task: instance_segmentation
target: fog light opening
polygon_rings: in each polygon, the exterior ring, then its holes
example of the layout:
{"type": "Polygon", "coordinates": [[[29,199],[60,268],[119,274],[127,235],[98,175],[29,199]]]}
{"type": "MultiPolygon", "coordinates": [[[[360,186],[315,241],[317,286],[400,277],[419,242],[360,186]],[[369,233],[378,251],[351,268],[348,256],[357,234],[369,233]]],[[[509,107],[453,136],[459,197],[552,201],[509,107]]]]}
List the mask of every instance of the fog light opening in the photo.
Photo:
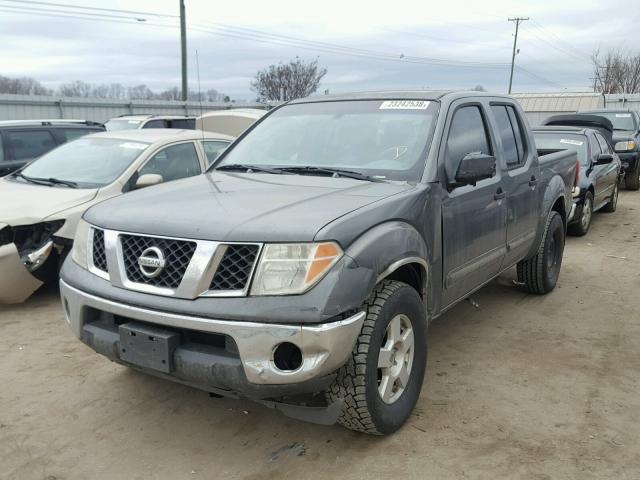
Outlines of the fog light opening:
{"type": "Polygon", "coordinates": [[[275,348],[273,357],[276,368],[282,371],[289,372],[297,370],[302,364],[302,351],[295,345],[289,342],[285,342],[280,344],[275,348]]]}

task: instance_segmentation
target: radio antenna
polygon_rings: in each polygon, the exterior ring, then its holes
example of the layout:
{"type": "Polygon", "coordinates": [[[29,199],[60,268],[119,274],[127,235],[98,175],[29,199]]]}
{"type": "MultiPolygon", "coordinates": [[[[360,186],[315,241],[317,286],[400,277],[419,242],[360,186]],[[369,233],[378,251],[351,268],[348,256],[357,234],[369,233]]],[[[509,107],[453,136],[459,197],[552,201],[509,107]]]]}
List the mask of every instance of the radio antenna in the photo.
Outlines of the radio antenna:
{"type": "MultiPolygon", "coordinates": [[[[202,134],[202,148],[205,149],[204,142],[204,122],[203,113],[202,98],[200,78],[199,57],[198,51],[196,48],[196,66],[197,70],[198,90],[199,107],[200,111],[201,125],[200,129],[202,134]]],[[[206,150],[205,153],[206,156],[206,150]]]]}

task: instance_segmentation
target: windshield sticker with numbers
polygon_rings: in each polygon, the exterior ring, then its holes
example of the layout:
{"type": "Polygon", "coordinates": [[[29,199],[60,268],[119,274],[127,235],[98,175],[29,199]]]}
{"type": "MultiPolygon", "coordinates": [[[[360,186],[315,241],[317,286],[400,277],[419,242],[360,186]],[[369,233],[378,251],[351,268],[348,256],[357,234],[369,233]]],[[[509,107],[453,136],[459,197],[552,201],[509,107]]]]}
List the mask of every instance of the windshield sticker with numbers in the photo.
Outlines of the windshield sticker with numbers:
{"type": "Polygon", "coordinates": [[[631,114],[629,113],[620,113],[615,115],[617,116],[615,117],[620,118],[627,118],[631,117],[631,114]]]}
{"type": "Polygon", "coordinates": [[[560,143],[573,145],[578,146],[582,146],[584,142],[582,141],[567,139],[562,139],[561,138],[560,143]]]}
{"type": "Polygon", "coordinates": [[[129,142],[128,142],[118,145],[122,148],[134,149],[139,150],[144,150],[148,145],[143,143],[129,142]]]}
{"type": "Polygon", "coordinates": [[[380,109],[412,110],[423,110],[427,109],[430,103],[429,101],[407,100],[393,100],[389,101],[383,101],[379,108],[380,109]]]}

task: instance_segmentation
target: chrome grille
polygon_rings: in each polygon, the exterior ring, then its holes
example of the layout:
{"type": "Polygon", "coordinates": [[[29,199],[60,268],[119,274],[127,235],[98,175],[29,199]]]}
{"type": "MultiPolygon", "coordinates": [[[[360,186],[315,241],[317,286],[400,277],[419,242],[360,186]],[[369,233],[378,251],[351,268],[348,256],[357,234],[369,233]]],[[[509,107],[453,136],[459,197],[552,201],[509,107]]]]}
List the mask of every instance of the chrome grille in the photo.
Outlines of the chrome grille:
{"type": "Polygon", "coordinates": [[[226,250],[222,258],[211,283],[210,290],[217,291],[244,290],[247,285],[259,250],[259,245],[247,244],[231,244],[226,246],[226,250]]]}
{"type": "Polygon", "coordinates": [[[191,241],[122,234],[120,238],[123,253],[124,265],[127,278],[132,282],[174,289],[179,286],[196,249],[197,242],[191,241]],[[139,257],[148,247],[158,247],[164,254],[166,263],[164,268],[157,276],[150,278],[142,274],[138,262],[139,257]]]}
{"type": "Polygon", "coordinates": [[[104,231],[100,229],[93,229],[93,233],[92,254],[93,266],[97,269],[106,272],[108,271],[107,266],[106,253],[105,246],[104,231]]]}

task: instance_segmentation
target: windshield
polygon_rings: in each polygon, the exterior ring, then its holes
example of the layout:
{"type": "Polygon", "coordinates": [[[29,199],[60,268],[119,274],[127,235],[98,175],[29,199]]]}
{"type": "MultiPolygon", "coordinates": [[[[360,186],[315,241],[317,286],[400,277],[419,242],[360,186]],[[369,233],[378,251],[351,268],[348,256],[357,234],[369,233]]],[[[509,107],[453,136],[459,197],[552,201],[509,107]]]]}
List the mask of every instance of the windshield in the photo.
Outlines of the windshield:
{"type": "Polygon", "coordinates": [[[348,170],[385,179],[411,181],[418,181],[424,168],[424,161],[439,103],[419,100],[378,100],[374,101],[348,101],[324,102],[290,105],[280,108],[255,127],[247,136],[228,152],[215,168],[225,165],[251,165],[261,167],[319,167],[348,170]]]}
{"type": "Polygon", "coordinates": [[[29,178],[42,179],[52,178],[75,183],[81,188],[95,188],[109,184],[116,180],[133,161],[148,147],[149,143],[135,142],[120,139],[84,137],[62,145],[44,155],[23,169],[20,173],[29,178]]]}
{"type": "Polygon", "coordinates": [[[577,134],[557,133],[542,133],[534,132],[534,137],[537,149],[539,154],[542,155],[549,152],[544,151],[573,150],[577,152],[579,161],[583,165],[587,165],[587,150],[586,137],[577,134]]]}
{"type": "Polygon", "coordinates": [[[637,129],[636,123],[634,118],[632,114],[627,112],[593,112],[593,115],[603,116],[612,122],[614,130],[622,130],[633,131],[637,129]]]}
{"type": "Polygon", "coordinates": [[[111,119],[105,123],[105,128],[109,131],[139,129],[142,123],[142,120],[136,119],[111,119]]]}

